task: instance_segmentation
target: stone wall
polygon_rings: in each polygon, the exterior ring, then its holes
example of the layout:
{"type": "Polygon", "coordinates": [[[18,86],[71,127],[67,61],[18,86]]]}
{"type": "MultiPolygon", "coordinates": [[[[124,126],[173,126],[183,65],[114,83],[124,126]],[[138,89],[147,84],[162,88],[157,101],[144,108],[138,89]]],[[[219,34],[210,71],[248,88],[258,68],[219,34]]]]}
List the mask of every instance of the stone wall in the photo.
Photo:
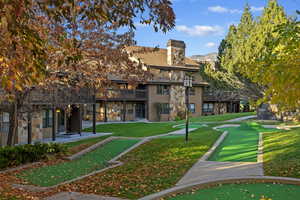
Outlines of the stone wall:
{"type": "Polygon", "coordinates": [[[227,113],[227,103],[214,103],[214,114],[217,114],[215,115],[219,114],[223,114],[227,113]]]}
{"type": "MultiPolygon", "coordinates": [[[[45,138],[50,138],[52,135],[52,128],[43,128],[42,121],[43,114],[41,110],[40,112],[33,112],[32,115],[32,142],[39,141],[45,138]]],[[[18,144],[26,144],[28,141],[28,121],[27,114],[22,114],[18,121],[18,135],[17,140],[18,144]]]]}
{"type": "Polygon", "coordinates": [[[185,112],[186,105],[185,104],[185,88],[184,86],[176,85],[171,85],[170,92],[170,102],[169,100],[170,106],[170,120],[175,120],[175,119],[179,114],[181,112],[185,112]]]}
{"type": "MultiPolygon", "coordinates": [[[[179,112],[185,112],[185,89],[182,85],[171,85],[170,90],[170,95],[158,95],[156,91],[157,91],[157,85],[149,85],[148,88],[148,103],[149,111],[148,120],[151,121],[158,121],[158,120],[162,121],[175,120],[176,116],[178,116],[179,112]],[[158,103],[169,103],[170,105],[170,114],[161,114],[160,119],[158,118],[156,105],[158,103]]],[[[202,114],[202,106],[203,98],[202,100],[203,88],[201,87],[194,87],[195,91],[195,95],[190,95],[190,103],[196,104],[195,105],[195,113],[191,113],[191,116],[195,117],[203,115],[202,114]]]]}

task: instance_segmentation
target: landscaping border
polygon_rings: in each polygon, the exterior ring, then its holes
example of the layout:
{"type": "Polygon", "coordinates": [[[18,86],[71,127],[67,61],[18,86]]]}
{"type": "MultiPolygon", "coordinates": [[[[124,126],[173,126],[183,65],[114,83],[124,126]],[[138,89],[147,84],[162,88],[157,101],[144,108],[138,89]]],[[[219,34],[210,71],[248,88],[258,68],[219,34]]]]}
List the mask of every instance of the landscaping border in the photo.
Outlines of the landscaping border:
{"type": "Polygon", "coordinates": [[[138,200],[157,200],[161,198],[180,193],[184,192],[188,192],[193,189],[199,190],[201,189],[218,186],[218,185],[223,184],[232,184],[237,183],[235,184],[244,183],[271,183],[286,184],[299,185],[300,187],[300,179],[294,178],[283,177],[261,176],[250,176],[252,177],[245,176],[245,177],[222,179],[210,181],[201,181],[189,184],[176,186],[172,188],[153,194],[141,198],[138,200]]]}
{"type": "MultiPolygon", "coordinates": [[[[72,160],[76,159],[85,154],[111,141],[118,139],[141,139],[141,141],[131,147],[118,155],[109,161],[107,162],[112,165],[100,170],[95,171],[90,173],[61,183],[51,186],[47,187],[43,187],[31,185],[13,184],[13,187],[21,189],[25,189],[29,191],[38,192],[44,191],[55,188],[61,185],[67,184],[72,182],[77,181],[92,175],[100,173],[109,169],[117,167],[123,165],[124,163],[120,161],[118,161],[119,158],[141,145],[152,140],[163,136],[172,135],[174,134],[174,132],[170,132],[170,133],[140,138],[132,137],[124,137],[112,136],[93,145],[67,158],[67,159],[72,160]]],[[[193,131],[197,129],[195,127],[195,129],[193,131]]]]}

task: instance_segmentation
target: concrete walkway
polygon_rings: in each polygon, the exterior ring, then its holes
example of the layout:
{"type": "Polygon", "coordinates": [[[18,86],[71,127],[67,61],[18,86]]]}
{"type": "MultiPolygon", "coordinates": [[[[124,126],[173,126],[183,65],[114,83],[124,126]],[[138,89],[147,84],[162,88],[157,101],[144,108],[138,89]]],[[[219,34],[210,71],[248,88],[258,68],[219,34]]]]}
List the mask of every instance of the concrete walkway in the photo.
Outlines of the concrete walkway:
{"type": "Polygon", "coordinates": [[[79,141],[84,139],[100,137],[103,136],[112,135],[112,133],[98,133],[94,134],[91,132],[82,132],[80,136],[80,134],[74,134],[67,136],[69,135],[57,135],[55,141],[52,141],[52,138],[48,138],[41,141],[44,143],[48,143],[52,142],[59,143],[63,143],[79,141]]]}
{"type": "MultiPolygon", "coordinates": [[[[222,142],[225,138],[227,134],[225,131],[220,138],[215,143],[211,149],[192,167],[176,185],[184,185],[194,183],[192,182],[206,181],[210,182],[215,180],[233,178],[249,177],[254,176],[263,176],[262,149],[262,137],[259,137],[258,150],[258,162],[228,162],[206,161],[212,155],[215,150],[222,142]]],[[[224,125],[227,126],[231,126],[236,127],[236,125],[224,125]]],[[[224,126],[219,127],[225,127],[224,126]]]]}
{"type": "Polygon", "coordinates": [[[89,194],[85,194],[74,192],[62,192],[50,197],[44,199],[47,200],[124,200],[122,199],[113,197],[97,196],[99,195],[89,194]]]}
{"type": "Polygon", "coordinates": [[[263,176],[263,169],[261,163],[249,162],[225,162],[205,161],[198,161],[185,175],[176,185],[176,186],[189,184],[201,181],[205,182],[209,182],[214,181],[221,179],[238,178],[250,177],[255,176],[263,176]]]}
{"type": "Polygon", "coordinates": [[[236,122],[245,120],[252,119],[257,117],[257,115],[253,115],[249,116],[241,117],[229,120],[225,121],[226,122],[236,122]]]}

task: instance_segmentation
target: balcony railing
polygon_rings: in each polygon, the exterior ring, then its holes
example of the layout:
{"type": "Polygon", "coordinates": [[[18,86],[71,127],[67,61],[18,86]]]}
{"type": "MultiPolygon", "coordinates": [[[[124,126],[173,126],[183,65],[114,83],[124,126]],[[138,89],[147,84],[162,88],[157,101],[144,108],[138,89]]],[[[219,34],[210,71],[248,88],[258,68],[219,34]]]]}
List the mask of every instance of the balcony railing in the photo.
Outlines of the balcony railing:
{"type": "Polygon", "coordinates": [[[60,104],[66,104],[89,103],[93,103],[94,101],[92,90],[84,88],[79,89],[71,88],[59,88],[61,89],[56,89],[52,91],[42,90],[36,90],[32,92],[28,98],[27,102],[34,104],[53,104],[51,103],[60,104]]]}
{"type": "Polygon", "coordinates": [[[147,91],[145,90],[133,90],[119,89],[121,90],[113,89],[108,89],[108,90],[102,93],[97,94],[96,98],[98,99],[105,100],[146,100],[147,98],[147,91]]]}

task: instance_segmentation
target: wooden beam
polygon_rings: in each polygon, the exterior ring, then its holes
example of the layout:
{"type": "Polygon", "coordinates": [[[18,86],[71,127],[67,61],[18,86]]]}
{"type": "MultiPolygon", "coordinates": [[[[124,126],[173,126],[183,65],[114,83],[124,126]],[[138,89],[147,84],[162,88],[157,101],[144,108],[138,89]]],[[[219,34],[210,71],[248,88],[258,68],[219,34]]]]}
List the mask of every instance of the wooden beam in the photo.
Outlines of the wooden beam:
{"type": "Polygon", "coordinates": [[[52,110],[52,141],[55,141],[56,139],[56,111],[55,106],[52,110]]]}
{"type": "Polygon", "coordinates": [[[123,101],[123,121],[126,121],[126,103],[127,102],[123,101]]]}
{"type": "Polygon", "coordinates": [[[28,122],[27,126],[28,128],[27,127],[28,135],[28,144],[31,144],[32,142],[32,117],[31,112],[28,112],[27,119],[28,120],[27,124],[28,122]]]}
{"type": "Polygon", "coordinates": [[[107,103],[108,102],[104,101],[104,121],[107,122],[107,103]]]}
{"type": "Polygon", "coordinates": [[[96,103],[94,103],[93,106],[93,134],[96,134],[96,103]]]}
{"type": "Polygon", "coordinates": [[[79,133],[81,137],[82,129],[82,107],[80,104],[79,108],[79,112],[78,110],[79,114],[79,133]]]}

